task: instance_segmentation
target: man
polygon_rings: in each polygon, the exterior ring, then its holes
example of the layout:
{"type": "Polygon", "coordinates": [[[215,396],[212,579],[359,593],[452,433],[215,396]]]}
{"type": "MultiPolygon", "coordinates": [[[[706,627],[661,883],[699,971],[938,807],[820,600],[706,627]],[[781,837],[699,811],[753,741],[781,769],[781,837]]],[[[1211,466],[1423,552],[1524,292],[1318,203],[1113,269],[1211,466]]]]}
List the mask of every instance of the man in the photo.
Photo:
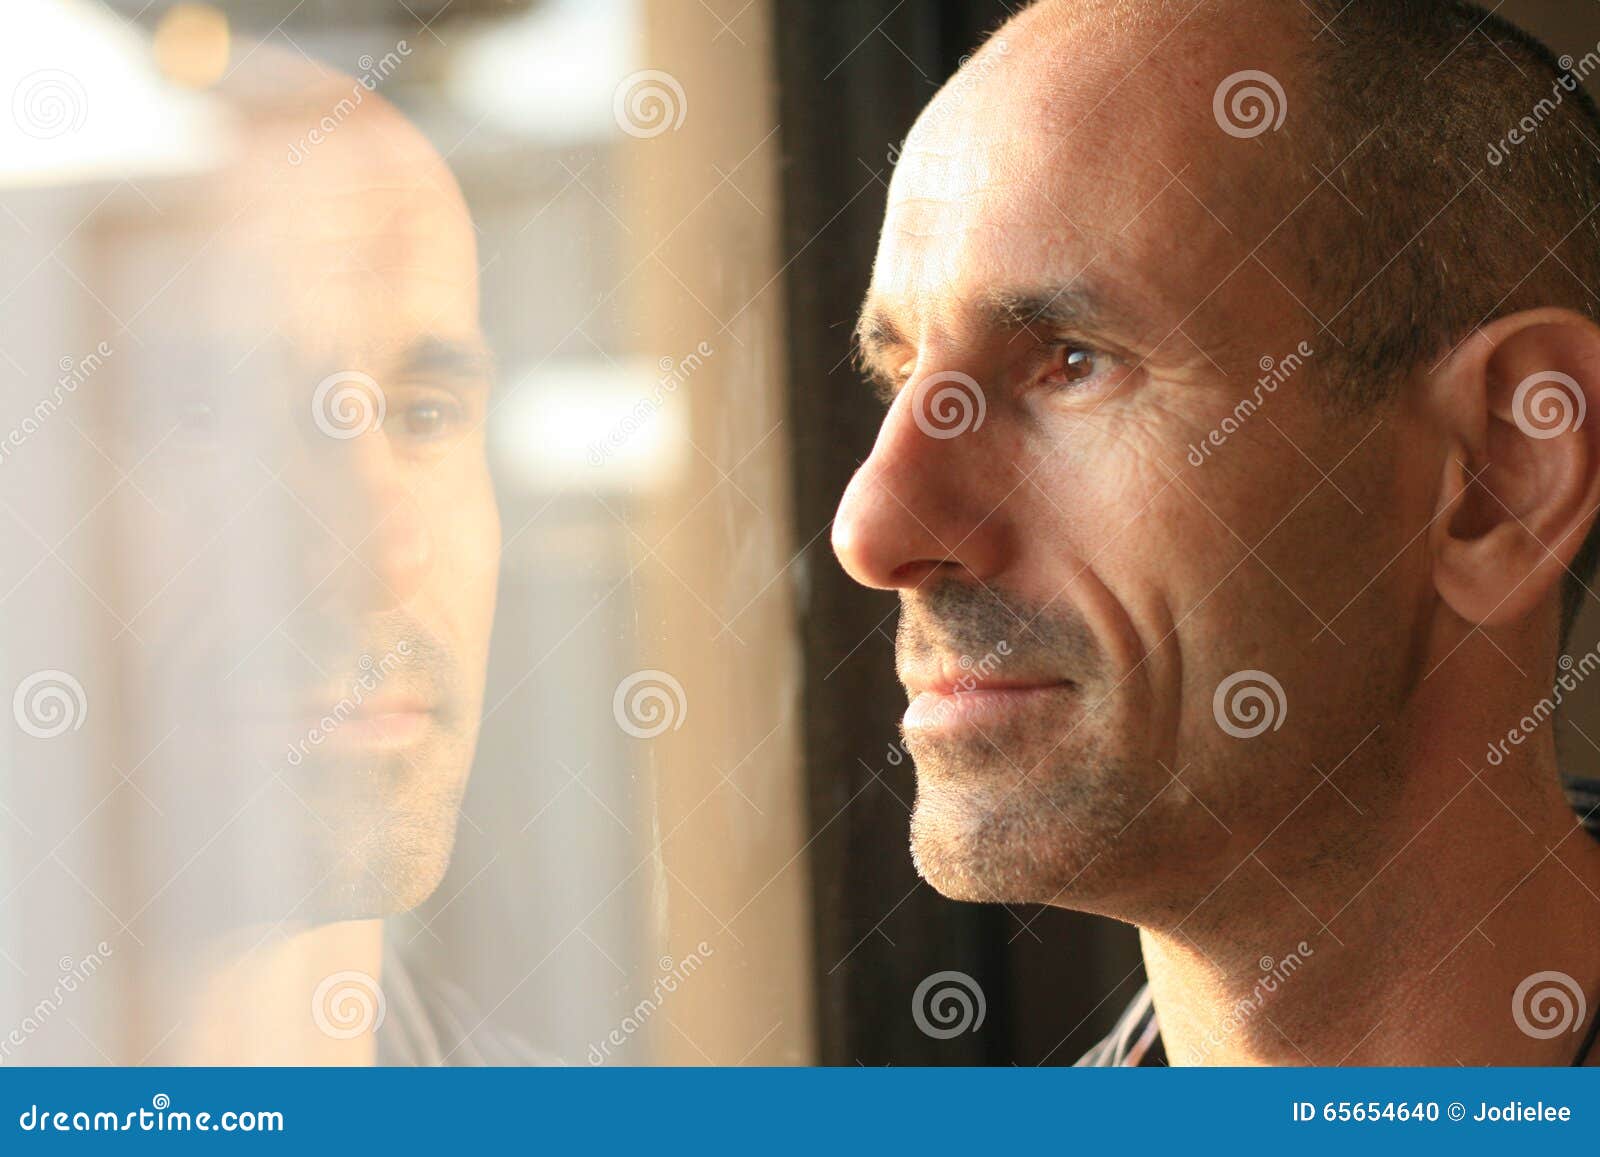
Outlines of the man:
{"type": "Polygon", "coordinates": [[[1044,1],[1006,24],[922,113],[898,161],[859,336],[864,362],[889,402],[878,441],[844,495],[832,533],[839,560],[863,584],[901,593],[898,669],[911,701],[902,726],[918,772],[911,850],[922,876],[956,900],[1051,903],[1138,925],[1149,985],[1090,1063],[1329,1064],[1591,1064],[1600,982],[1600,851],[1562,795],[1548,710],[1566,631],[1591,582],[1600,480],[1600,407],[1600,165],[1595,111],[1542,47],[1472,5],[1384,0],[1044,1]]]}
{"type": "MultiPolygon", "coordinates": [[[[95,229],[104,239],[93,292],[122,356],[108,359],[75,412],[86,436],[69,448],[84,476],[109,459],[128,484],[105,479],[104,569],[88,572],[107,610],[104,667],[79,668],[98,693],[90,721],[133,787],[93,814],[117,850],[85,885],[125,927],[109,929],[116,953],[100,987],[119,992],[121,1041],[96,1034],[121,1062],[331,1064],[516,1058],[454,996],[415,982],[385,950],[383,917],[421,905],[445,875],[477,736],[498,573],[500,527],[483,445],[492,367],[479,326],[475,232],[453,175],[424,136],[367,84],[260,45],[238,44],[223,76],[203,93],[217,135],[196,149],[209,164],[195,176],[148,182],[95,229]]],[[[17,456],[16,470],[52,465],[42,445],[17,456]]]]}
{"type": "Polygon", "coordinates": [[[220,543],[150,600],[146,644],[199,634],[204,646],[183,648],[163,675],[198,691],[209,710],[184,725],[188,752],[212,747],[218,765],[244,770],[220,795],[247,808],[240,842],[274,866],[184,873],[175,887],[209,921],[218,874],[233,898],[221,944],[206,992],[228,992],[187,1018],[174,1043],[201,1052],[267,1047],[268,1057],[437,1062],[458,1045],[457,1062],[481,1051],[468,1036],[483,1020],[423,991],[383,946],[384,916],[413,909],[432,893],[447,869],[478,730],[498,570],[500,530],[483,444],[492,368],[478,321],[476,236],[455,179],[430,143],[384,99],[352,77],[314,71],[301,60],[265,49],[221,86],[239,115],[233,155],[194,217],[197,239],[215,238],[149,313],[205,319],[199,346],[223,373],[155,384],[178,404],[144,426],[160,440],[151,460],[194,491],[174,503],[189,516],[164,521],[185,544],[156,542],[156,554],[185,561],[215,535],[220,543]],[[185,622],[172,636],[163,629],[174,614],[185,622]]]}

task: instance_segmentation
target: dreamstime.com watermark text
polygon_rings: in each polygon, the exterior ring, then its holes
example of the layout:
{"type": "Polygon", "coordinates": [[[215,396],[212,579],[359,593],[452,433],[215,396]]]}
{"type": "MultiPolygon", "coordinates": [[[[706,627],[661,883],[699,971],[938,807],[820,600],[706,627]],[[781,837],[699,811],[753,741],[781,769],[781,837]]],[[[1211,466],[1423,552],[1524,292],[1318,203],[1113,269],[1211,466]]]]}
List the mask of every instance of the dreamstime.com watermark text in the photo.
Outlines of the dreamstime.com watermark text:
{"type": "Polygon", "coordinates": [[[1600,669],[1600,645],[1574,660],[1570,655],[1562,655],[1557,662],[1561,672],[1555,680],[1550,694],[1543,697],[1515,724],[1509,728],[1504,738],[1489,745],[1486,754],[1487,764],[1497,767],[1503,763],[1511,747],[1520,746],[1562,706],[1566,695],[1576,692],[1580,684],[1593,672],[1600,669]]]}
{"type": "Polygon", "coordinates": [[[10,1058],[14,1050],[21,1048],[26,1041],[43,1027],[64,1005],[69,997],[90,979],[113,953],[113,947],[104,940],[96,944],[96,949],[80,959],[64,956],[58,962],[59,975],[50,994],[40,1000],[0,1040],[0,1064],[10,1058]]]}
{"type": "Polygon", "coordinates": [[[673,961],[671,957],[664,957],[658,962],[662,974],[658,977],[650,993],[639,1001],[617,1027],[613,1028],[599,1044],[591,1044],[587,1053],[588,1063],[593,1066],[601,1065],[611,1058],[612,1050],[623,1046],[629,1038],[642,1029],[669,996],[676,992],[683,983],[703,966],[705,960],[715,953],[713,949],[706,941],[700,941],[694,950],[679,961],[673,961]]]}
{"type": "Polygon", "coordinates": [[[648,395],[637,400],[627,413],[617,420],[602,437],[591,442],[588,448],[588,460],[592,466],[602,466],[612,454],[623,446],[661,410],[670,396],[716,352],[708,342],[702,341],[688,354],[676,361],[670,357],[662,357],[658,363],[659,375],[648,395]]]}
{"type": "Polygon", "coordinates": [[[1189,1065],[1201,1064],[1253,1019],[1264,1008],[1271,998],[1299,969],[1307,958],[1314,955],[1314,949],[1305,941],[1300,941],[1290,953],[1278,960],[1266,955],[1258,962],[1261,973],[1249,993],[1239,998],[1219,1024],[1215,1025],[1198,1043],[1190,1047],[1186,1060],[1189,1065]]]}
{"type": "Polygon", "coordinates": [[[379,83],[389,77],[412,52],[408,42],[402,39],[380,59],[364,54],[357,63],[363,70],[356,79],[349,96],[341,98],[301,137],[289,145],[286,157],[289,165],[299,167],[308,157],[311,150],[325,141],[361,106],[367,93],[375,91],[379,83]]]}
{"type": "Polygon", "coordinates": [[[1600,68],[1600,44],[1576,61],[1571,55],[1563,55],[1557,63],[1563,72],[1551,86],[1551,95],[1538,101],[1531,110],[1510,127],[1500,140],[1489,144],[1487,152],[1487,161],[1496,168],[1506,161],[1514,149],[1530,140],[1550,117],[1565,103],[1568,96],[1576,96],[1582,89],[1586,80],[1600,68]]]}
{"type": "Polygon", "coordinates": [[[50,393],[38,400],[29,414],[0,437],[0,465],[45,423],[63,404],[67,396],[72,394],[94,374],[114,352],[110,343],[101,341],[90,353],[79,359],[64,356],[59,363],[61,373],[50,393]]]}
{"type": "Polygon", "coordinates": [[[369,655],[363,655],[358,663],[362,673],[354,680],[350,694],[342,698],[309,729],[305,738],[288,747],[285,761],[291,766],[299,766],[309,754],[308,748],[320,746],[351,716],[355,714],[366,698],[397,668],[411,656],[412,648],[408,640],[400,640],[393,649],[375,663],[369,655]]]}
{"type": "Polygon", "coordinates": [[[1203,438],[1188,447],[1187,459],[1192,466],[1199,467],[1206,462],[1214,450],[1222,447],[1262,406],[1265,400],[1302,368],[1305,361],[1315,356],[1315,349],[1302,340],[1289,354],[1275,360],[1269,356],[1263,357],[1258,364],[1262,372],[1250,394],[1240,399],[1231,412],[1203,438]]]}
{"type": "Polygon", "coordinates": [[[123,1112],[104,1110],[54,1110],[34,1104],[19,1114],[18,1125],[23,1132],[35,1133],[132,1132],[284,1132],[286,1128],[283,1112],[268,1110],[225,1110],[220,1112],[172,1110],[170,1097],[164,1093],[156,1093],[149,1106],[123,1112]]]}

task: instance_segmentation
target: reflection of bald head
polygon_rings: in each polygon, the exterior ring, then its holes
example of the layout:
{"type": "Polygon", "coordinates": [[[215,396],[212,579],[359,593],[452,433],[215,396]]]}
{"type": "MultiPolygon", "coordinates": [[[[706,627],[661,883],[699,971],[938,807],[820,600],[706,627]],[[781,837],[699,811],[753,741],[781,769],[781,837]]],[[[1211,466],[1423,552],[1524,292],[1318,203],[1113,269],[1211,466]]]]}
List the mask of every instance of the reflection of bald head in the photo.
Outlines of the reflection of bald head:
{"type": "Polygon", "coordinates": [[[280,330],[311,348],[331,325],[380,339],[383,330],[406,320],[416,329],[474,328],[477,309],[476,243],[470,217],[458,185],[440,154],[391,103],[353,78],[264,46],[256,46],[216,90],[233,118],[231,150],[217,184],[225,249],[265,281],[249,286],[249,295],[271,294],[268,306],[280,330]]]}
{"type": "Polygon", "coordinates": [[[255,46],[218,87],[217,93],[237,116],[241,175],[249,174],[290,191],[323,183],[331,186],[398,182],[410,189],[430,189],[464,213],[465,207],[451,172],[432,145],[390,102],[355,78],[264,46],[255,46]]]}

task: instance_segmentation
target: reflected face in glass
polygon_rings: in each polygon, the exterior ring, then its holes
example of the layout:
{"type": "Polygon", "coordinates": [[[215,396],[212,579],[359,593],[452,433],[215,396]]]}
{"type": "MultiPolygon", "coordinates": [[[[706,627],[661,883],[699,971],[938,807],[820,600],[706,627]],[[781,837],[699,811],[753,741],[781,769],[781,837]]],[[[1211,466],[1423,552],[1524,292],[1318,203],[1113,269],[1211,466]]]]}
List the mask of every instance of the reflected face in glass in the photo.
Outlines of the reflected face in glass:
{"type": "Polygon", "coordinates": [[[227,168],[168,198],[125,251],[119,298],[141,336],[116,413],[119,464],[134,483],[118,493],[135,573],[134,655],[152,672],[144,711],[175,726],[172,740],[204,826],[236,816],[264,857],[278,862],[262,915],[316,918],[402,911],[426,898],[446,869],[479,724],[501,535],[483,445],[492,369],[479,329],[475,232],[454,179],[436,151],[391,107],[344,78],[313,76],[273,89],[245,88],[227,168]],[[305,126],[342,106],[334,131],[306,149],[305,126]]]}

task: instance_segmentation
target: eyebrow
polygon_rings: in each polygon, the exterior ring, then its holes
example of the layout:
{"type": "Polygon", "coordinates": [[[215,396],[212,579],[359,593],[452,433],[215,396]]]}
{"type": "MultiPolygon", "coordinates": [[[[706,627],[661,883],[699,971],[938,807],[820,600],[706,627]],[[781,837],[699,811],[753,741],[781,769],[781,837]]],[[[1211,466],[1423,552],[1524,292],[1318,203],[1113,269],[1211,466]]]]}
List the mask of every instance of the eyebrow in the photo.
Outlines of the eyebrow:
{"type": "Polygon", "coordinates": [[[1002,330],[1030,330],[1037,327],[1045,330],[1091,332],[1104,328],[1106,310],[1102,298],[1093,290],[1071,284],[1052,290],[996,290],[986,295],[981,307],[990,326],[1002,330]]]}
{"type": "MultiPolygon", "coordinates": [[[[1091,334],[1105,330],[1108,311],[1102,296],[1091,287],[1075,281],[1061,287],[993,289],[983,294],[974,307],[981,323],[988,330],[1003,332],[1031,332],[1035,330],[1091,334]]],[[[868,294],[854,332],[858,366],[864,372],[880,378],[888,376],[885,363],[893,352],[913,344],[894,319],[892,307],[868,294]]]]}
{"type": "Polygon", "coordinates": [[[459,340],[429,335],[419,339],[406,348],[397,359],[395,377],[437,376],[488,383],[494,380],[496,367],[492,353],[481,339],[459,340]]]}

